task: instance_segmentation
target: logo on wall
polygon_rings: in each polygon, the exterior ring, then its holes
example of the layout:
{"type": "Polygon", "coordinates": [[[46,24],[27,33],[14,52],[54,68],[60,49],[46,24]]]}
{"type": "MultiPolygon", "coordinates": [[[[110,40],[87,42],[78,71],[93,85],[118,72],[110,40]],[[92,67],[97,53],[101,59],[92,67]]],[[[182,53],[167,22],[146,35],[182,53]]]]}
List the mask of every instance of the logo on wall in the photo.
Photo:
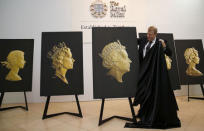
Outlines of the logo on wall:
{"type": "Polygon", "coordinates": [[[119,5],[119,2],[114,1],[110,1],[110,17],[115,18],[124,18],[125,17],[126,9],[126,5],[122,6],[119,5]]]}
{"type": "Polygon", "coordinates": [[[92,16],[94,16],[96,18],[101,18],[105,17],[106,13],[107,15],[107,9],[108,11],[107,5],[103,2],[101,1],[103,0],[97,0],[90,5],[90,9],[92,16]]]}

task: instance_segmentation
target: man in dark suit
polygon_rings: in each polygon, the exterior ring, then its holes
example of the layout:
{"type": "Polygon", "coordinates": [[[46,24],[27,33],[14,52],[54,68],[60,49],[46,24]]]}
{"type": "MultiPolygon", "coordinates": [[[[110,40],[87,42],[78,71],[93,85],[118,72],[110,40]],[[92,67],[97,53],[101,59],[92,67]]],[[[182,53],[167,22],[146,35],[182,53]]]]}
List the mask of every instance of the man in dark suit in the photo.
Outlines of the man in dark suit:
{"type": "Polygon", "coordinates": [[[157,35],[157,28],[153,26],[151,26],[148,28],[147,37],[145,37],[138,39],[139,51],[139,59],[140,63],[142,62],[145,57],[149,52],[151,49],[155,44],[155,43],[159,43],[162,44],[164,51],[165,54],[169,56],[173,55],[172,54],[172,52],[167,43],[167,41],[165,41],[156,37],[157,35]]]}
{"type": "Polygon", "coordinates": [[[147,34],[147,37],[139,39],[139,56],[140,66],[138,80],[138,84],[133,105],[135,106],[140,105],[140,107],[137,116],[137,123],[127,123],[125,127],[138,128],[154,128],[165,129],[169,128],[180,127],[181,125],[180,121],[177,115],[178,106],[172,89],[168,73],[167,66],[165,59],[165,54],[171,57],[172,52],[164,40],[156,38],[157,32],[157,28],[153,26],[149,26],[147,34]]]}

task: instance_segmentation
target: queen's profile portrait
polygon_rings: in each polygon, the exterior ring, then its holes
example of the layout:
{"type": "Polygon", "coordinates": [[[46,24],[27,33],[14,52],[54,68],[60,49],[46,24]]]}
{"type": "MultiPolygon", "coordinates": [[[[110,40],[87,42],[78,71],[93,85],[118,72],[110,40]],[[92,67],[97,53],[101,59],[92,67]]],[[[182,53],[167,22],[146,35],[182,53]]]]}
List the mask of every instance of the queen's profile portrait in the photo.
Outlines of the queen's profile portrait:
{"type": "Polygon", "coordinates": [[[186,74],[190,76],[201,76],[204,74],[201,72],[197,69],[196,70],[196,65],[199,64],[200,60],[198,53],[198,52],[195,48],[191,47],[193,48],[187,48],[184,53],[185,61],[186,59],[186,64],[188,64],[188,68],[186,70],[186,74]]]}
{"type": "Polygon", "coordinates": [[[124,74],[130,71],[130,63],[132,62],[129,58],[126,49],[126,47],[121,44],[119,40],[117,40],[117,41],[109,43],[103,48],[101,54],[98,55],[102,58],[102,66],[109,70],[107,74],[108,75],[112,76],[114,78],[120,83],[124,82],[122,78],[124,74]]]}
{"type": "Polygon", "coordinates": [[[170,71],[171,67],[172,59],[168,56],[165,54],[165,58],[168,71],[169,69],[170,71]]]}
{"type": "Polygon", "coordinates": [[[9,69],[10,69],[10,70],[5,79],[9,81],[18,81],[22,80],[21,76],[19,76],[18,71],[19,73],[19,69],[23,69],[26,62],[24,59],[24,52],[19,50],[14,50],[12,51],[8,54],[7,59],[6,61],[1,62],[2,65],[9,69]]]}
{"type": "Polygon", "coordinates": [[[69,69],[73,69],[74,61],[75,61],[72,57],[72,53],[70,49],[66,46],[65,42],[63,42],[59,43],[56,47],[55,45],[52,50],[48,52],[48,59],[49,57],[52,61],[52,66],[55,70],[55,76],[62,80],[64,83],[68,84],[68,81],[66,77],[66,74],[69,69]]]}

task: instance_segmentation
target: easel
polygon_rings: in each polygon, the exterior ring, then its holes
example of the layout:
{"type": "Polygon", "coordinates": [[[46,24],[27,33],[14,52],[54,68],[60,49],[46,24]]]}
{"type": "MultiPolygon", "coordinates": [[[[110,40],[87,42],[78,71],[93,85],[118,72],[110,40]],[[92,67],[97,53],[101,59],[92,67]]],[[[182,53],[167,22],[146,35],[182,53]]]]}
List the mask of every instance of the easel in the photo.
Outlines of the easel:
{"type": "Polygon", "coordinates": [[[78,113],[64,112],[53,114],[47,115],[48,108],[51,96],[47,96],[47,99],[46,104],[44,110],[43,116],[42,119],[45,119],[57,116],[65,114],[71,115],[79,117],[83,118],[81,117],[83,117],[82,114],[79,102],[78,97],[75,93],[75,97],[78,109],[78,113]]]}
{"type": "Polygon", "coordinates": [[[98,126],[99,126],[110,120],[114,118],[120,119],[133,122],[136,122],[136,119],[134,110],[132,102],[131,97],[128,97],[129,101],[129,103],[132,115],[132,118],[128,118],[120,116],[114,116],[104,119],[105,120],[102,119],[103,115],[104,106],[105,98],[102,98],[101,108],[100,113],[99,122],[98,126]]]}
{"type": "Polygon", "coordinates": [[[203,97],[193,97],[189,96],[189,82],[188,85],[188,103],[190,99],[195,99],[204,100],[204,91],[203,83],[200,84],[201,89],[203,96],[203,97]]]}
{"type": "Polygon", "coordinates": [[[28,111],[28,106],[27,101],[26,92],[24,91],[25,104],[26,106],[25,107],[21,106],[17,106],[11,107],[1,108],[2,103],[5,92],[1,92],[0,101],[0,111],[10,110],[11,109],[20,108],[25,110],[28,111]]]}

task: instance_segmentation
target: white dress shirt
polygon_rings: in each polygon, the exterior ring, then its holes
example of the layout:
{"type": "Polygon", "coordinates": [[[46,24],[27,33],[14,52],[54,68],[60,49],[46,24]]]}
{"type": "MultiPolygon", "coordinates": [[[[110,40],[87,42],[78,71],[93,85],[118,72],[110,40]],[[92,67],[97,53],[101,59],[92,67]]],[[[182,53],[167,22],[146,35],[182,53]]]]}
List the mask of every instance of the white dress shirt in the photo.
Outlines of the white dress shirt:
{"type": "MultiPolygon", "coordinates": [[[[143,50],[143,59],[145,57],[146,53],[146,47],[148,46],[149,42],[145,45],[145,46],[143,50]]],[[[156,41],[156,36],[154,40],[153,40],[151,45],[150,48],[152,48],[156,41]]]]}

